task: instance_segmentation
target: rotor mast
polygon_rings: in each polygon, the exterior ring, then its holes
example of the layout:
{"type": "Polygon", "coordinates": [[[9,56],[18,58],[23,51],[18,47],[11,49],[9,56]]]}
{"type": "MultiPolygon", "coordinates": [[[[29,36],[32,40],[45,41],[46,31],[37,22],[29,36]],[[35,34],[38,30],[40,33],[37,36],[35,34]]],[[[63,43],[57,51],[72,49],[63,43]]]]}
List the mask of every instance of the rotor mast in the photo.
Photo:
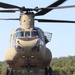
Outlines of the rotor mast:
{"type": "Polygon", "coordinates": [[[28,29],[29,29],[34,27],[34,13],[22,13],[20,16],[20,27],[25,30],[28,29]]]}

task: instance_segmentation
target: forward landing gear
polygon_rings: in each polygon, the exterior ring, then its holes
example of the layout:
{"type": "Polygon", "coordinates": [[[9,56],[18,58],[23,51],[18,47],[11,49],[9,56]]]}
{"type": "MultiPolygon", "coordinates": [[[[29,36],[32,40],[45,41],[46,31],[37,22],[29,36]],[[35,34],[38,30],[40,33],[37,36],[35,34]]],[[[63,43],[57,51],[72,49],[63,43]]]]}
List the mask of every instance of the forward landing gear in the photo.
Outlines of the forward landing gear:
{"type": "Polygon", "coordinates": [[[46,67],[45,70],[45,75],[52,75],[52,68],[50,67],[46,67]]]}
{"type": "Polygon", "coordinates": [[[6,70],[6,74],[4,75],[13,75],[13,69],[11,68],[7,68],[6,70]]]}

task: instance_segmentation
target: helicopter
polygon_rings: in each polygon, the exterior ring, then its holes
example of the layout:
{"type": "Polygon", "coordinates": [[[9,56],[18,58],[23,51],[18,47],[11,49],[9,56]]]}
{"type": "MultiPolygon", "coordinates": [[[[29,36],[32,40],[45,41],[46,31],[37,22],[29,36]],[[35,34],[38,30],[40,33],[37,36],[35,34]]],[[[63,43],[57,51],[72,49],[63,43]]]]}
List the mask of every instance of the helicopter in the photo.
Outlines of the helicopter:
{"type": "Polygon", "coordinates": [[[75,23],[75,21],[60,20],[56,20],[42,19],[35,19],[36,16],[41,16],[46,14],[52,10],[55,9],[59,9],[66,8],[75,7],[74,5],[72,6],[68,6],[56,7],[58,6],[66,1],[67,0],[59,0],[50,5],[44,8],[39,8],[37,7],[33,8],[29,8],[21,7],[14,5],[6,3],[0,2],[0,7],[3,8],[4,8],[4,10],[0,10],[0,12],[13,13],[17,12],[15,11],[20,11],[20,18],[10,18],[6,19],[0,18],[0,20],[19,20],[20,22],[20,27],[16,29],[13,30],[10,37],[10,46],[8,50],[6,51],[5,56],[5,61],[7,62],[8,66],[6,70],[6,75],[13,75],[13,70],[25,70],[34,69],[32,70],[37,69],[44,69],[45,71],[45,75],[52,75],[52,68],[50,67],[50,63],[52,59],[52,54],[50,50],[46,46],[47,43],[50,42],[50,41],[52,37],[52,33],[47,33],[45,34],[43,30],[40,28],[34,26],[34,20],[38,21],[39,22],[50,22],[57,23],[55,22],[64,23],[75,23]]]}

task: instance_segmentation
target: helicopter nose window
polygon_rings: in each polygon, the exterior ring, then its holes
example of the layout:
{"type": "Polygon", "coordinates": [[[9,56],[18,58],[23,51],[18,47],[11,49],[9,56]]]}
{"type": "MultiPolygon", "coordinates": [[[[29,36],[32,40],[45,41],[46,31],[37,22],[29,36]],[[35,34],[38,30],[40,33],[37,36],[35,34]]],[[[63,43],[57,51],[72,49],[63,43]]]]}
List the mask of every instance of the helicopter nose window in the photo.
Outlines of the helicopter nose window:
{"type": "Polygon", "coordinates": [[[24,37],[24,32],[22,31],[20,32],[16,32],[15,37],[16,38],[20,37],[24,37]]]}
{"type": "Polygon", "coordinates": [[[30,31],[25,31],[25,37],[30,37],[30,31]]]}
{"type": "Polygon", "coordinates": [[[33,37],[39,37],[38,31],[32,31],[32,33],[31,33],[33,37]]]}

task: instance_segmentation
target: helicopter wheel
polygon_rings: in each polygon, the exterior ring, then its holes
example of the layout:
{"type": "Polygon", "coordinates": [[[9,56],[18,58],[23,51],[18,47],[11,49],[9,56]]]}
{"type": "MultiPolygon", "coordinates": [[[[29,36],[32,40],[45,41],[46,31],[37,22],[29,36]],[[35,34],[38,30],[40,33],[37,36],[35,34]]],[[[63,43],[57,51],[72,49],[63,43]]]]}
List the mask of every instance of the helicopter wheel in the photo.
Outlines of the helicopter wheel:
{"type": "Polygon", "coordinates": [[[7,68],[6,70],[6,74],[4,75],[13,75],[13,69],[11,68],[7,68]]]}
{"type": "Polygon", "coordinates": [[[52,75],[52,68],[50,67],[46,67],[45,70],[45,75],[49,75],[47,74],[52,75]]]}

